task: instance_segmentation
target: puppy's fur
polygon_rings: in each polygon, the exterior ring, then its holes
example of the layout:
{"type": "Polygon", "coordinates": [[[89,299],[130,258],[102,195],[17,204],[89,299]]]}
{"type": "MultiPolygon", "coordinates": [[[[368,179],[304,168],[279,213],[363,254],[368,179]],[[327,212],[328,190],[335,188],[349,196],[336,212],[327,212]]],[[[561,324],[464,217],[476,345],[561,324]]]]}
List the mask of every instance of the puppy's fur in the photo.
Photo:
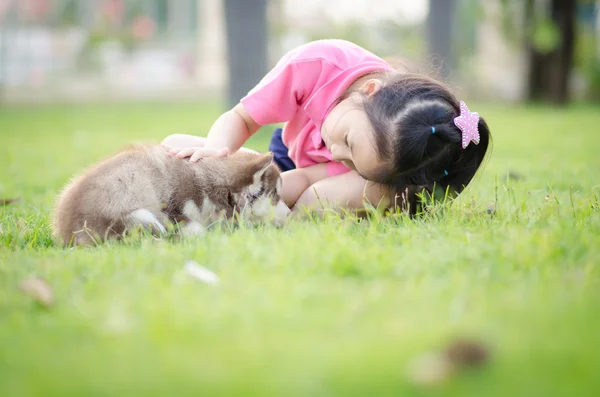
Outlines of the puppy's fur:
{"type": "Polygon", "coordinates": [[[232,156],[215,158],[209,157],[194,163],[174,157],[162,146],[138,145],[125,150],[93,167],[70,183],[62,192],[55,207],[54,228],[55,236],[67,245],[85,245],[99,242],[111,237],[120,238],[129,228],[140,227],[150,228],[155,234],[165,234],[169,224],[185,222],[182,231],[185,235],[201,234],[208,225],[222,218],[231,218],[237,213],[251,222],[268,218],[280,225],[290,212],[280,198],[281,183],[280,172],[272,162],[273,154],[257,154],[238,152],[232,156]]]}

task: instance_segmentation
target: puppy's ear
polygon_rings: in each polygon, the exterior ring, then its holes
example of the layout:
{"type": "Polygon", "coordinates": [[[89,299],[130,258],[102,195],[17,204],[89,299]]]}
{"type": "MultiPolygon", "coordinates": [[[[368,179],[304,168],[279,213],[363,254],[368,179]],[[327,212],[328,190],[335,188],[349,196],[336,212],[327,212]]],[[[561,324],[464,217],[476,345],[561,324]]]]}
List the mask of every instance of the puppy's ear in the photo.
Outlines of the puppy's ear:
{"type": "Polygon", "coordinates": [[[259,156],[256,160],[252,161],[250,166],[252,170],[254,177],[254,181],[260,180],[264,174],[269,168],[272,164],[274,155],[270,152],[268,152],[259,156]]]}
{"type": "Polygon", "coordinates": [[[264,175],[272,164],[274,155],[270,152],[268,152],[259,156],[249,164],[249,168],[250,168],[253,174],[252,183],[249,187],[249,192],[257,192],[261,190],[263,182],[262,181],[264,175]]]}

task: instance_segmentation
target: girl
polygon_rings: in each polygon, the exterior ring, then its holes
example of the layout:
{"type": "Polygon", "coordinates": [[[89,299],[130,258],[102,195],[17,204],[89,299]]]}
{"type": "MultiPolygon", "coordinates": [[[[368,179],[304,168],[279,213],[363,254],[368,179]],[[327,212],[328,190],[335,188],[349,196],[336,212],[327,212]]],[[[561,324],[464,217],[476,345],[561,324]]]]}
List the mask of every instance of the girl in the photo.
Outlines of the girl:
{"type": "Polygon", "coordinates": [[[469,113],[467,107],[439,82],[421,75],[396,72],[387,62],[355,44],[341,40],[322,40],[306,44],[289,52],[277,64],[234,108],[219,117],[205,138],[178,134],[167,137],[163,142],[178,157],[196,161],[203,156],[221,156],[238,150],[263,125],[285,122],[284,130],[275,130],[269,148],[283,174],[282,200],[294,210],[302,206],[316,208],[326,204],[333,207],[360,210],[367,203],[389,207],[402,204],[413,214],[416,210],[416,195],[424,189],[432,192],[434,185],[458,194],[466,187],[479,167],[487,151],[490,134],[486,122],[475,113],[469,113]]]}

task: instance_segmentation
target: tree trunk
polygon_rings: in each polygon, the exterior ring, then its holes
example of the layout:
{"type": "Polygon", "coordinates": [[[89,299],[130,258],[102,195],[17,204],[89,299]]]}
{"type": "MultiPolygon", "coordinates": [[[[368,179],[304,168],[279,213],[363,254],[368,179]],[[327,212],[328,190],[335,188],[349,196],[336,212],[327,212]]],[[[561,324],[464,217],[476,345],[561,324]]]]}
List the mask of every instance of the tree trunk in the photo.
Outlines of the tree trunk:
{"type": "Polygon", "coordinates": [[[552,0],[552,18],[561,33],[561,40],[559,46],[556,51],[551,54],[549,73],[548,90],[548,97],[551,102],[559,104],[565,104],[569,99],[569,78],[572,67],[575,37],[575,16],[576,0],[552,0]]]}
{"type": "Polygon", "coordinates": [[[433,58],[434,65],[439,68],[440,75],[445,78],[448,76],[453,65],[452,48],[452,27],[454,19],[454,13],[456,2],[455,0],[430,0],[430,9],[427,21],[428,43],[429,53],[433,58]]]}
{"type": "MultiPolygon", "coordinates": [[[[531,40],[526,41],[528,57],[528,68],[527,75],[528,87],[527,100],[534,101],[542,100],[544,95],[544,83],[547,79],[545,75],[544,65],[547,61],[546,57],[535,48],[531,40]]],[[[532,26],[535,19],[534,0],[527,0],[525,7],[525,22],[526,26],[532,26]]]]}
{"type": "Polygon", "coordinates": [[[224,0],[225,10],[227,41],[228,75],[228,92],[227,99],[229,108],[232,107],[254,87],[267,72],[267,0],[224,0]]]}
{"type": "MultiPolygon", "coordinates": [[[[528,99],[535,101],[545,101],[561,105],[569,102],[569,79],[572,67],[575,41],[575,20],[576,0],[552,0],[550,4],[550,16],[560,33],[560,41],[554,50],[546,54],[539,52],[528,40],[529,63],[528,78],[528,99]]],[[[534,0],[528,0],[526,4],[526,15],[527,23],[530,27],[535,18],[534,0]]]]}

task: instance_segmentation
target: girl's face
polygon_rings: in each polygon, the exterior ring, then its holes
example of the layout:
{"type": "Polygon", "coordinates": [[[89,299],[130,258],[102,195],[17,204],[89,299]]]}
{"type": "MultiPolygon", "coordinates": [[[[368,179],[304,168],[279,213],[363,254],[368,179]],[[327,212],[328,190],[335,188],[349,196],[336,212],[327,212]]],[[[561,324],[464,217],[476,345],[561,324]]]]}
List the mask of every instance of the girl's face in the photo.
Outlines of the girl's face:
{"type": "Polygon", "coordinates": [[[362,106],[359,94],[352,94],[349,98],[345,99],[333,108],[324,121],[321,130],[322,138],[326,146],[330,151],[334,160],[342,163],[349,168],[355,170],[365,179],[372,180],[382,166],[382,162],[378,157],[378,153],[375,147],[374,131],[368,118],[362,106]]]}

